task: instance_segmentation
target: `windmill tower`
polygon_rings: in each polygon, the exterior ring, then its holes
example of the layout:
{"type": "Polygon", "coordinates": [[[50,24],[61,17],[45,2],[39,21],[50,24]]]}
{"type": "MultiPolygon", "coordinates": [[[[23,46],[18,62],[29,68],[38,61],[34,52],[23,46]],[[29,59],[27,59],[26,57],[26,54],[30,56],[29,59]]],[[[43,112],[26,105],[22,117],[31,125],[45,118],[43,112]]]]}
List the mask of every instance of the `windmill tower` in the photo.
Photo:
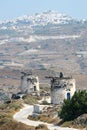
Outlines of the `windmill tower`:
{"type": "Polygon", "coordinates": [[[26,94],[30,94],[35,93],[39,95],[39,81],[38,77],[32,75],[32,73],[20,72],[22,73],[21,80],[21,92],[26,94]]]}
{"type": "Polygon", "coordinates": [[[63,103],[64,98],[65,99],[68,99],[72,97],[74,94],[76,90],[75,81],[76,80],[71,77],[64,77],[62,73],[63,72],[61,72],[59,77],[47,77],[45,78],[50,78],[51,82],[51,103],[54,104],[59,104],[63,103]]]}

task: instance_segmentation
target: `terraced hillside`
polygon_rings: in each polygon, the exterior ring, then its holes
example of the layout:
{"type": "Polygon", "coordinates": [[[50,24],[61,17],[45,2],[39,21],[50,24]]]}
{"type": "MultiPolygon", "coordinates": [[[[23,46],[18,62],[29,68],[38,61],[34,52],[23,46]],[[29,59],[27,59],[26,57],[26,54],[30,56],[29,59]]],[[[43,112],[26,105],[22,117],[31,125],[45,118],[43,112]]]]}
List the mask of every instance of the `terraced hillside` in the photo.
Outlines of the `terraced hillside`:
{"type": "Polygon", "coordinates": [[[87,74],[87,35],[86,37],[87,31],[87,21],[85,20],[77,20],[70,17],[64,14],[61,14],[53,11],[49,11],[40,14],[36,14],[33,16],[24,16],[16,19],[12,21],[2,22],[0,24],[0,66],[1,68],[5,67],[14,68],[41,69],[49,69],[59,71],[66,71],[66,73],[71,73],[78,74],[80,73],[87,74]]]}

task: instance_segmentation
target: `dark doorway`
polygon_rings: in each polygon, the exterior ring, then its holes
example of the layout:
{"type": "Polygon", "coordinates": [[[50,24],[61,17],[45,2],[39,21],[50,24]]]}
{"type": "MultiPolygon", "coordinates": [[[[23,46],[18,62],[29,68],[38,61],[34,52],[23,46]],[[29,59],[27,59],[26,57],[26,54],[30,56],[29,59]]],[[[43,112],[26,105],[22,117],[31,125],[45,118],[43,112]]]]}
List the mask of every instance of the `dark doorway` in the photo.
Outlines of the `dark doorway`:
{"type": "Polygon", "coordinates": [[[36,86],[34,86],[34,91],[36,91],[36,86]]]}
{"type": "Polygon", "coordinates": [[[67,95],[67,99],[70,99],[70,93],[68,91],[67,95]]]}

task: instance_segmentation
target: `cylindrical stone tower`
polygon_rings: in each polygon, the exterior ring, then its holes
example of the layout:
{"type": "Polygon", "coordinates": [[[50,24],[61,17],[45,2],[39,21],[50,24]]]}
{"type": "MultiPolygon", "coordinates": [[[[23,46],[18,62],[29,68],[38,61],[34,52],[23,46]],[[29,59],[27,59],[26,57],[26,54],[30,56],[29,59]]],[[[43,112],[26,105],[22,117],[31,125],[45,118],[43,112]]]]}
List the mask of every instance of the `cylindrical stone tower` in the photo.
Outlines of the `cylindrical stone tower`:
{"type": "Polygon", "coordinates": [[[45,78],[50,78],[51,80],[51,103],[54,104],[59,104],[63,103],[63,100],[66,99],[70,99],[74,94],[76,90],[75,81],[76,80],[71,77],[64,77],[62,73],[63,72],[61,72],[59,77],[47,77],[45,78]]]}

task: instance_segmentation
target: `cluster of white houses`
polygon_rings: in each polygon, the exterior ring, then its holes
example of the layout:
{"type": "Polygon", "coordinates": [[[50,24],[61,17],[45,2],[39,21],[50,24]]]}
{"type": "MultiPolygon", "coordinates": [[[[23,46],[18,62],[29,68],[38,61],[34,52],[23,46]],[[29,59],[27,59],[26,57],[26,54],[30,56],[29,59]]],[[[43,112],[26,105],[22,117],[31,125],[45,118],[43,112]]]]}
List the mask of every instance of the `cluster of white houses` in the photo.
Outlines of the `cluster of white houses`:
{"type": "MultiPolygon", "coordinates": [[[[74,79],[71,77],[64,77],[62,73],[61,72],[59,77],[48,77],[46,78],[50,78],[51,84],[51,103],[54,104],[61,104],[65,98],[66,99],[71,98],[76,90],[75,79],[74,79]]],[[[37,93],[35,94],[40,95],[39,82],[39,78],[35,76],[33,76],[33,75],[29,73],[24,73],[23,71],[22,75],[23,74],[21,77],[21,88],[20,88],[22,93],[26,94],[37,93]]]]}

